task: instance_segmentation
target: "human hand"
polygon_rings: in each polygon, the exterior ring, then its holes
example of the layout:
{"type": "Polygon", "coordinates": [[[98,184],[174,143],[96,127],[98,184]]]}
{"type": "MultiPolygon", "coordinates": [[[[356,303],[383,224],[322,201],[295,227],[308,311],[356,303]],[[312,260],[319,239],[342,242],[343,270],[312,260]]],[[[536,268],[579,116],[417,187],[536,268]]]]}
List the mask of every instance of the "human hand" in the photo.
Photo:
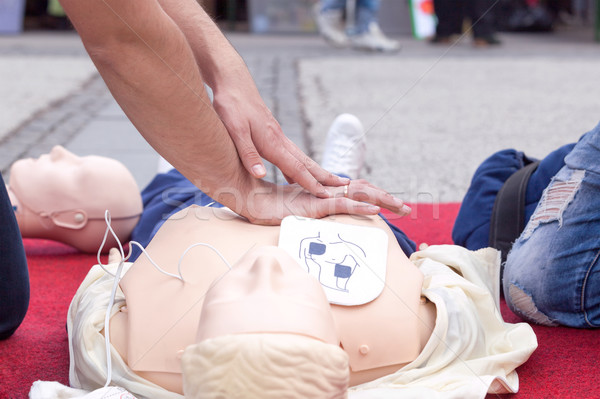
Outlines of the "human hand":
{"type": "Polygon", "coordinates": [[[349,179],[339,177],[323,169],[314,161],[300,150],[290,139],[285,136],[279,124],[261,98],[249,74],[246,79],[237,79],[237,84],[215,89],[213,106],[223,122],[236,147],[239,156],[244,166],[249,173],[256,178],[263,178],[266,174],[266,170],[261,159],[261,156],[279,168],[289,183],[297,183],[310,193],[320,198],[328,198],[334,194],[332,188],[348,184],[349,179]]]}
{"type": "Polygon", "coordinates": [[[317,198],[297,184],[283,185],[277,185],[259,180],[259,185],[253,189],[245,199],[245,209],[241,213],[254,224],[273,225],[278,225],[285,216],[293,215],[314,218],[320,218],[335,214],[372,215],[378,214],[382,207],[402,216],[408,215],[412,210],[400,200],[383,190],[371,184],[365,180],[353,180],[346,186],[328,187],[332,192],[333,196],[329,198],[317,198]]]}

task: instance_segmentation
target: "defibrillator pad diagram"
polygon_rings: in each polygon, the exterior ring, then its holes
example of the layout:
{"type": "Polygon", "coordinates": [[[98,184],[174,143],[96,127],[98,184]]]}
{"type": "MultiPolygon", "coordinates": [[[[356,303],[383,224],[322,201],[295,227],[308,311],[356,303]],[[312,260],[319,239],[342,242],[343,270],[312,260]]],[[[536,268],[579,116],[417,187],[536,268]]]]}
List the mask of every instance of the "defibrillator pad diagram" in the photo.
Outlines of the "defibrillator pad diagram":
{"type": "Polygon", "coordinates": [[[364,250],[359,246],[349,241],[343,240],[339,234],[331,241],[321,238],[321,231],[317,236],[304,238],[300,243],[299,254],[299,258],[304,260],[308,273],[317,279],[324,286],[333,289],[347,292],[348,281],[352,276],[356,268],[360,266],[357,260],[359,257],[366,258],[364,250]]]}
{"type": "Polygon", "coordinates": [[[320,282],[330,303],[349,306],[367,303],[379,296],[385,285],[388,237],[384,231],[378,228],[344,224],[307,218],[289,217],[283,220],[280,233],[279,246],[294,258],[303,269],[320,282]]]}

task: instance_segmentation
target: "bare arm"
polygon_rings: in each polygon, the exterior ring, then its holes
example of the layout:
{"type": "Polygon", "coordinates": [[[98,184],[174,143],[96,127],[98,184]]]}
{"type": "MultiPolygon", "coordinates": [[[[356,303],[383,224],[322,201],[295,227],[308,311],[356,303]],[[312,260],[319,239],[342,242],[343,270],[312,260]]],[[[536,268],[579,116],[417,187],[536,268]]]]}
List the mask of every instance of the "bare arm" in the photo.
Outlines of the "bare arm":
{"type": "MultiPolygon", "coordinates": [[[[243,194],[251,190],[256,182],[243,168],[231,139],[211,105],[203,86],[203,81],[189,46],[183,34],[155,0],[63,0],[62,4],[76,27],[89,54],[113,95],[133,124],[153,147],[198,187],[224,204],[233,205],[223,187],[234,188],[243,194]]],[[[244,209],[231,208],[244,215],[244,209]]]]}
{"type": "Polygon", "coordinates": [[[326,171],[306,155],[290,140],[285,136],[280,126],[264,103],[243,60],[210,18],[195,0],[159,0],[160,4],[180,28],[187,38],[205,80],[214,90],[214,107],[225,125],[236,146],[239,155],[247,170],[256,177],[264,177],[265,171],[261,160],[262,156],[280,168],[289,182],[296,182],[314,194],[323,197],[328,195],[323,185],[336,186],[347,184],[346,179],[342,179],[326,171]]]}
{"type": "Polygon", "coordinates": [[[208,99],[204,89],[204,83],[190,47],[182,31],[165,12],[156,0],[62,0],[62,4],[79,33],[89,54],[113,95],[131,121],[151,145],[194,184],[213,198],[255,223],[278,224],[283,217],[293,214],[311,217],[321,217],[335,213],[376,214],[381,206],[402,214],[407,213],[401,202],[388,194],[363,182],[352,183],[357,189],[349,190],[351,199],[339,195],[343,192],[343,187],[328,187],[337,198],[318,199],[296,185],[277,186],[251,176],[243,166],[233,141],[208,99]],[[358,201],[365,201],[377,206],[370,206],[358,201]]]}

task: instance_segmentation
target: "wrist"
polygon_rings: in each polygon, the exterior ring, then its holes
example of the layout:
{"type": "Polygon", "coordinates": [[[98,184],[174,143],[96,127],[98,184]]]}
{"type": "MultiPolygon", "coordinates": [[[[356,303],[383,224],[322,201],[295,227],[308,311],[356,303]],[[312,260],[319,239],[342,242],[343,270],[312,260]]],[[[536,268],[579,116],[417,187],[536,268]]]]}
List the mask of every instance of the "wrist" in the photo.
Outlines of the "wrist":
{"type": "Polygon", "coordinates": [[[226,205],[230,208],[253,224],[266,225],[280,225],[283,215],[290,212],[285,212],[286,206],[286,199],[289,200],[285,194],[285,188],[291,186],[281,186],[259,179],[251,178],[250,183],[243,189],[236,190],[236,195],[230,195],[225,196],[225,200],[231,202],[231,205],[226,205]]]}
{"type": "Polygon", "coordinates": [[[242,58],[234,50],[216,61],[207,62],[200,66],[203,77],[208,84],[215,92],[219,91],[234,90],[242,84],[248,79],[252,79],[242,58]]]}
{"type": "Polygon", "coordinates": [[[211,197],[220,203],[229,208],[236,213],[244,217],[254,223],[257,217],[256,206],[255,202],[258,193],[270,193],[271,191],[263,180],[255,178],[245,172],[226,183],[222,181],[216,190],[213,191],[211,197]]]}

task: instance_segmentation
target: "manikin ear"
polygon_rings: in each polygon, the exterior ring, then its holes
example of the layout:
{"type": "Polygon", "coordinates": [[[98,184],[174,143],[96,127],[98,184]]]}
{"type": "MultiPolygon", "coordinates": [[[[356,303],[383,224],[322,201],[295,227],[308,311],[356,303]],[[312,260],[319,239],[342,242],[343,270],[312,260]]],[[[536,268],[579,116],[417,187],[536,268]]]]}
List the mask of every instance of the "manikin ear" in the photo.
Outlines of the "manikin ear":
{"type": "Polygon", "coordinates": [[[55,225],[60,227],[77,230],[81,229],[87,225],[88,218],[87,214],[84,210],[77,209],[73,210],[70,210],[58,212],[54,212],[49,215],[50,218],[55,225]]]}

